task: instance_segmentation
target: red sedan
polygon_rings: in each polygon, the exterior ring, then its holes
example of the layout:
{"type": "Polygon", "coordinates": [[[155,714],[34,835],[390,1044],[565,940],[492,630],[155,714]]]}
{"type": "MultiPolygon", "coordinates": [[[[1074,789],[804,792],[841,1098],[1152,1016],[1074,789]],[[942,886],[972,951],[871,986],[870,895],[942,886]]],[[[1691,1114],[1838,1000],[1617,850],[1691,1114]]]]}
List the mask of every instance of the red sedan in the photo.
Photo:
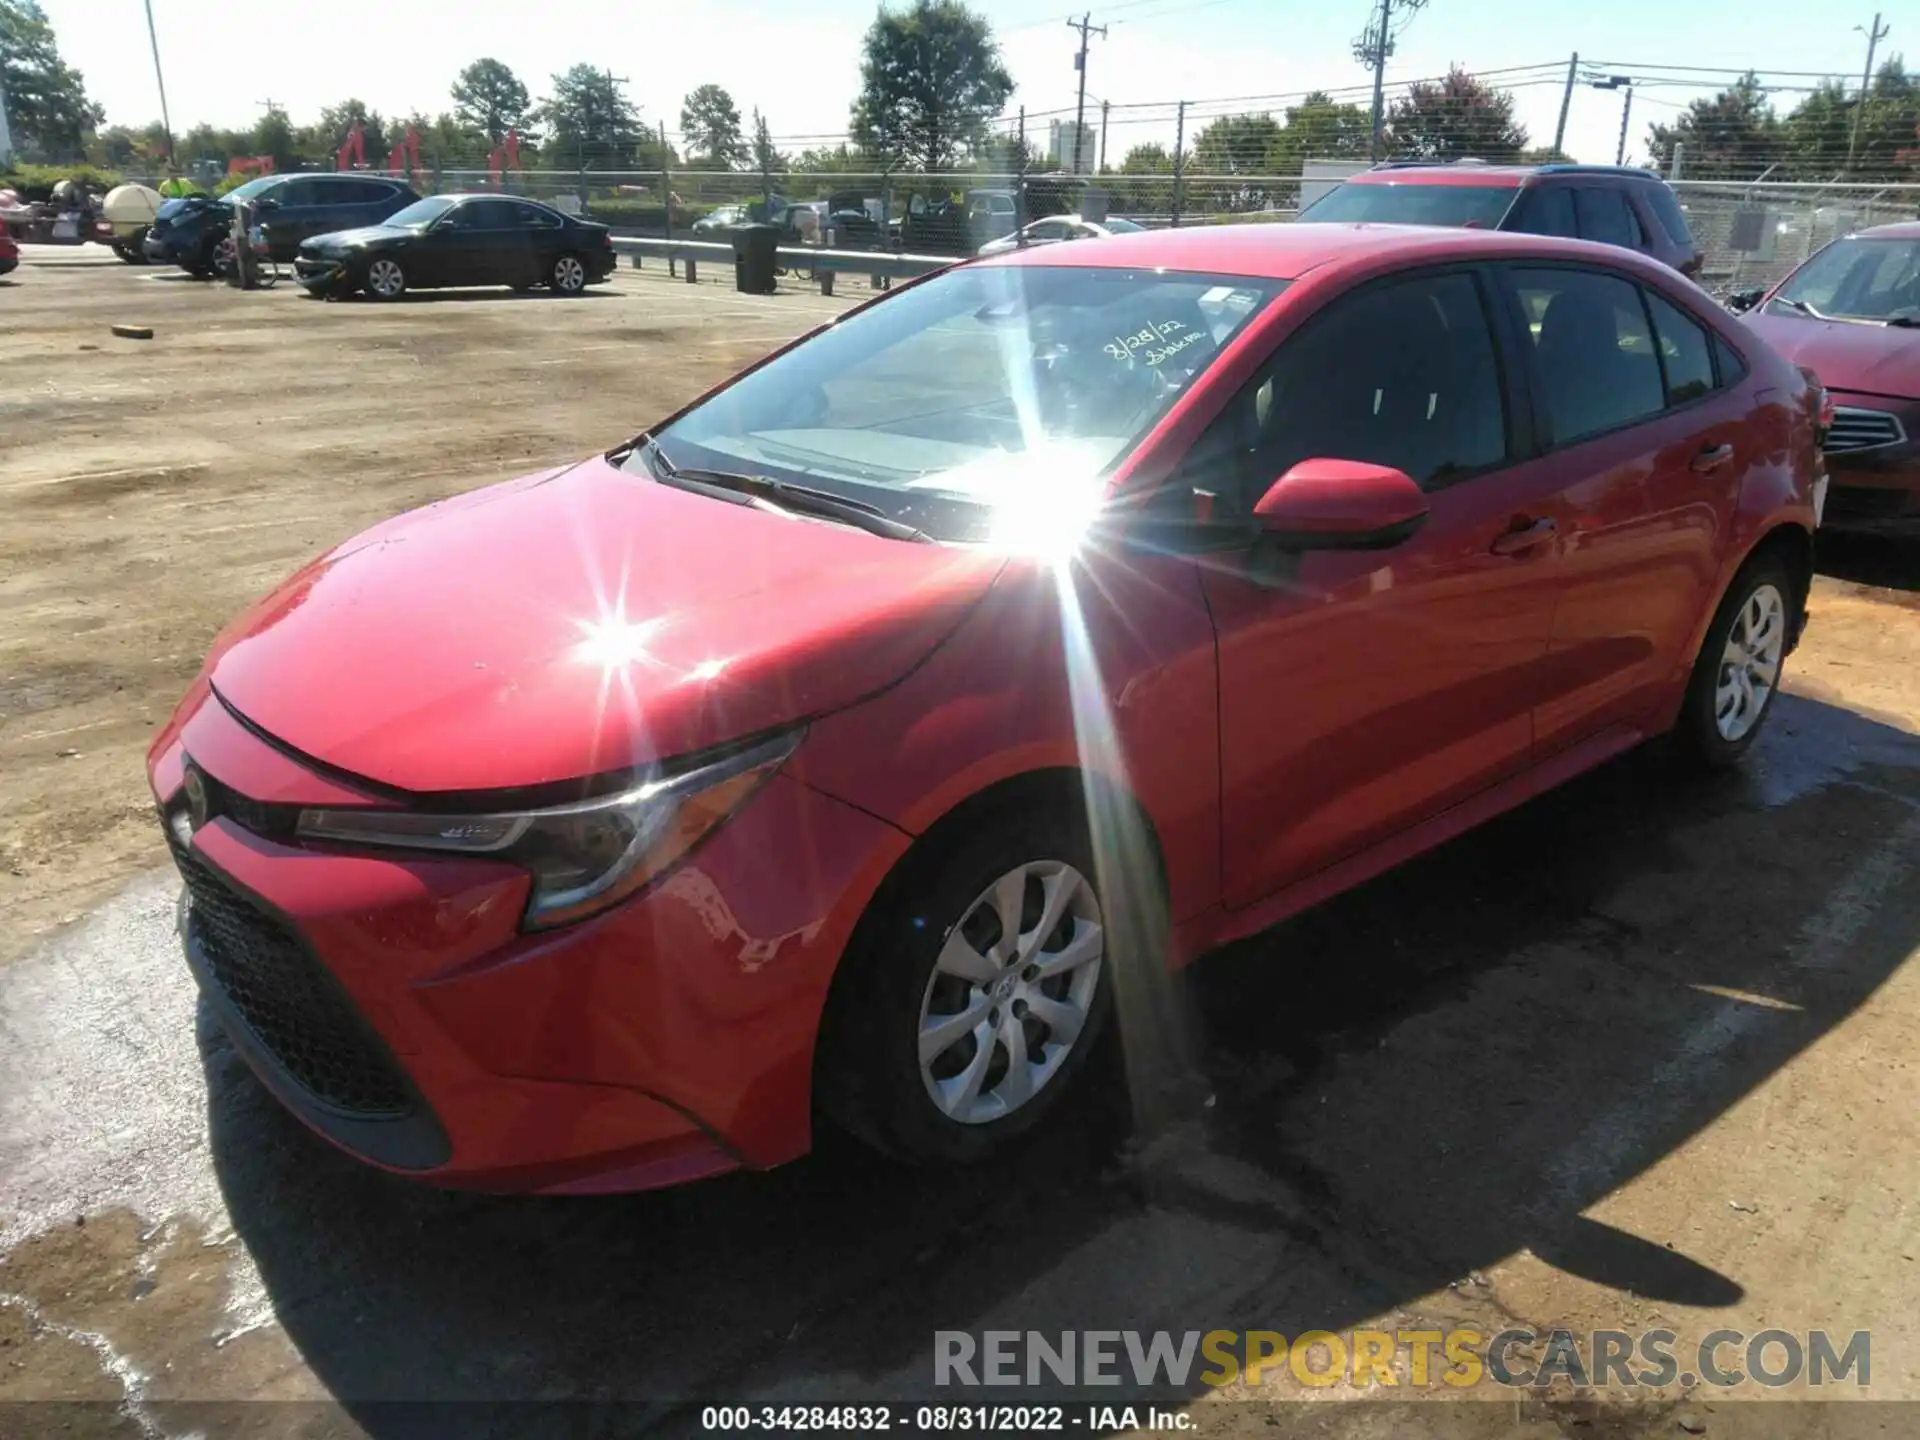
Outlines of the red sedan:
{"type": "Polygon", "coordinates": [[[186,958],[235,1044],[282,1101],[325,1137],[372,1163],[446,1184],[554,1192],[636,1189],[797,1158],[823,1116],[913,1160],[970,1160],[1051,1117],[1114,1072],[1087,1063],[1104,1043],[1143,1044],[1165,969],[1280,920],[1664,731],[1701,762],[1732,763],[1760,733],[1803,620],[1816,509],[1820,391],[1672,271],[1613,247],[1511,234],[1321,225],[1148,233],[959,265],[840,318],[609,453],[394,518],[317,560],[225,632],[150,756],[151,782],[181,871],[186,958]]]}
{"type": "Polygon", "coordinates": [[[1920,539],[1920,221],[1873,227],[1833,242],[1812,256],[1770,292],[1748,291],[1735,299],[1749,309],[1745,323],[1780,354],[1817,372],[1835,406],[1824,449],[1834,485],[1826,519],[1833,527],[1920,539]]]}

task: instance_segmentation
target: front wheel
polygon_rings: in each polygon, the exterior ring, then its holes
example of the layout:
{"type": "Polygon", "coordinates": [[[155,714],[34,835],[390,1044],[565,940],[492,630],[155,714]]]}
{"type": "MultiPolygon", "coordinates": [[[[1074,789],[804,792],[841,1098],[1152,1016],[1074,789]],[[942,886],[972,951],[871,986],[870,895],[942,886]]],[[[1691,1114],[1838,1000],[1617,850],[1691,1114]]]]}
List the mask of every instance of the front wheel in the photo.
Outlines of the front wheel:
{"type": "Polygon", "coordinates": [[[1694,668],[1674,737],[1685,757],[1708,768],[1725,768],[1738,762],[1758,737],[1779,690],[1786,653],[1797,622],[1800,590],[1785,564],[1776,557],[1763,555],[1750,560],[1735,578],[1709,628],[1694,668]]]}
{"type": "Polygon", "coordinates": [[[831,1002],[821,1078],[823,1106],[834,1119],[878,1148],[907,1160],[944,1165],[984,1159],[1064,1105],[1108,1027],[1112,1009],[1106,924],[1085,826],[1063,816],[1036,815],[1022,822],[982,825],[911,864],[861,932],[831,1002]]]}
{"type": "Polygon", "coordinates": [[[236,249],[232,236],[228,234],[220,237],[209,247],[205,269],[211,274],[224,279],[232,274],[236,261],[236,249]]]}
{"type": "Polygon", "coordinates": [[[586,272],[583,264],[576,256],[569,254],[560,256],[554,261],[549,274],[549,287],[555,294],[576,295],[584,290],[586,283],[586,272]]]}
{"type": "Polygon", "coordinates": [[[365,285],[367,292],[375,298],[384,301],[398,300],[406,292],[407,282],[405,273],[398,261],[384,256],[375,258],[368,267],[365,285]]]}

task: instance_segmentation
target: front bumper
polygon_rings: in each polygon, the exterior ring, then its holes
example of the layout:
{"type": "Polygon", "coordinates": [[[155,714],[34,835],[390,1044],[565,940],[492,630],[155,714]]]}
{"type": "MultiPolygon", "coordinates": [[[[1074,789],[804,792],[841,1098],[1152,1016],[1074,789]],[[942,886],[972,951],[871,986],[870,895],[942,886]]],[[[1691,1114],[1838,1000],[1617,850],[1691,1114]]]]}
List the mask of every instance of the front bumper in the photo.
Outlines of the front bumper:
{"type": "Polygon", "coordinates": [[[1821,525],[1829,529],[1900,536],[1920,535],[1920,403],[1834,392],[1835,402],[1844,410],[1858,414],[1883,414],[1895,418],[1897,441],[1858,449],[1829,450],[1824,457],[1832,483],[1821,525]]]}
{"type": "Polygon", "coordinates": [[[187,757],[211,781],[215,813],[188,835],[168,834],[189,891],[181,923],[190,967],[242,1056],[292,1112],[327,1139],[372,1164],[452,1187],[560,1193],[654,1188],[738,1167],[775,1165],[804,1153],[810,1141],[812,1051],[829,981],[859,911],[907,842],[897,830],[781,775],[658,885],[614,910],[558,932],[521,932],[527,877],[511,864],[403,852],[345,853],[266,833],[297,806],[365,799],[300,766],[242,727],[204,687],[150,757],[150,775],[165,817],[181,807],[187,757]]]}
{"type": "Polygon", "coordinates": [[[294,276],[298,283],[312,291],[334,291],[352,288],[356,281],[345,261],[337,258],[299,254],[293,261],[294,276]]]}

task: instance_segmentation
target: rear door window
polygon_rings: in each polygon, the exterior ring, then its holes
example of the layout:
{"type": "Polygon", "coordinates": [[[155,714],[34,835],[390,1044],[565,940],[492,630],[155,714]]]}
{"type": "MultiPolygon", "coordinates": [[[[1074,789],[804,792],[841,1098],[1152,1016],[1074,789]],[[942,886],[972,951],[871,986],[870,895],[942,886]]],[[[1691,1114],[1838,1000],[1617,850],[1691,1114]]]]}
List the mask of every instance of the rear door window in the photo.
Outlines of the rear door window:
{"type": "Polygon", "coordinates": [[[1638,285],[1615,275],[1569,266],[1548,268],[1514,267],[1509,273],[1533,341],[1533,372],[1551,442],[1560,446],[1612,430],[1662,412],[1667,402],[1661,366],[1638,285]]]}
{"type": "Polygon", "coordinates": [[[1655,183],[1645,186],[1644,197],[1669,238],[1682,247],[1693,248],[1694,241],[1684,212],[1672,190],[1665,183],[1655,183]]]}
{"type": "Polygon", "coordinates": [[[1575,238],[1579,236],[1572,189],[1564,185],[1540,185],[1527,191],[1518,208],[1515,222],[1509,228],[1528,233],[1575,238]]]}
{"type": "Polygon", "coordinates": [[[1582,185],[1575,190],[1575,202],[1580,238],[1627,248],[1637,248],[1637,227],[1623,195],[1617,189],[1582,185]]]}
{"type": "Polygon", "coordinates": [[[1714,364],[1710,339],[1705,328],[1655,292],[1645,291],[1664,368],[1668,405],[1679,405],[1709,393],[1716,388],[1714,364]]]}

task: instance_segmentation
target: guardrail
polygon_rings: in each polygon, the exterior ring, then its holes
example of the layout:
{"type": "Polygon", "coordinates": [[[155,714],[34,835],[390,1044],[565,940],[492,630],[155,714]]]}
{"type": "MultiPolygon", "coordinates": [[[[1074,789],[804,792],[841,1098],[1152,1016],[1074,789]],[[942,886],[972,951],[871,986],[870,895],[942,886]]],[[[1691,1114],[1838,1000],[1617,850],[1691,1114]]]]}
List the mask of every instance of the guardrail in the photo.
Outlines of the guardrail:
{"type": "MultiPolygon", "coordinates": [[[[808,246],[779,246],[776,251],[777,262],[791,272],[806,271],[819,282],[822,294],[831,295],[836,274],[867,274],[875,288],[886,288],[892,279],[911,278],[933,272],[957,263],[960,257],[907,254],[889,251],[857,251],[808,246]]],[[[697,267],[701,262],[731,266],[735,253],[731,241],[673,240],[615,235],[611,240],[616,252],[630,256],[636,269],[645,257],[665,260],[671,274],[676,264],[683,266],[687,283],[697,283],[697,267]]]]}

